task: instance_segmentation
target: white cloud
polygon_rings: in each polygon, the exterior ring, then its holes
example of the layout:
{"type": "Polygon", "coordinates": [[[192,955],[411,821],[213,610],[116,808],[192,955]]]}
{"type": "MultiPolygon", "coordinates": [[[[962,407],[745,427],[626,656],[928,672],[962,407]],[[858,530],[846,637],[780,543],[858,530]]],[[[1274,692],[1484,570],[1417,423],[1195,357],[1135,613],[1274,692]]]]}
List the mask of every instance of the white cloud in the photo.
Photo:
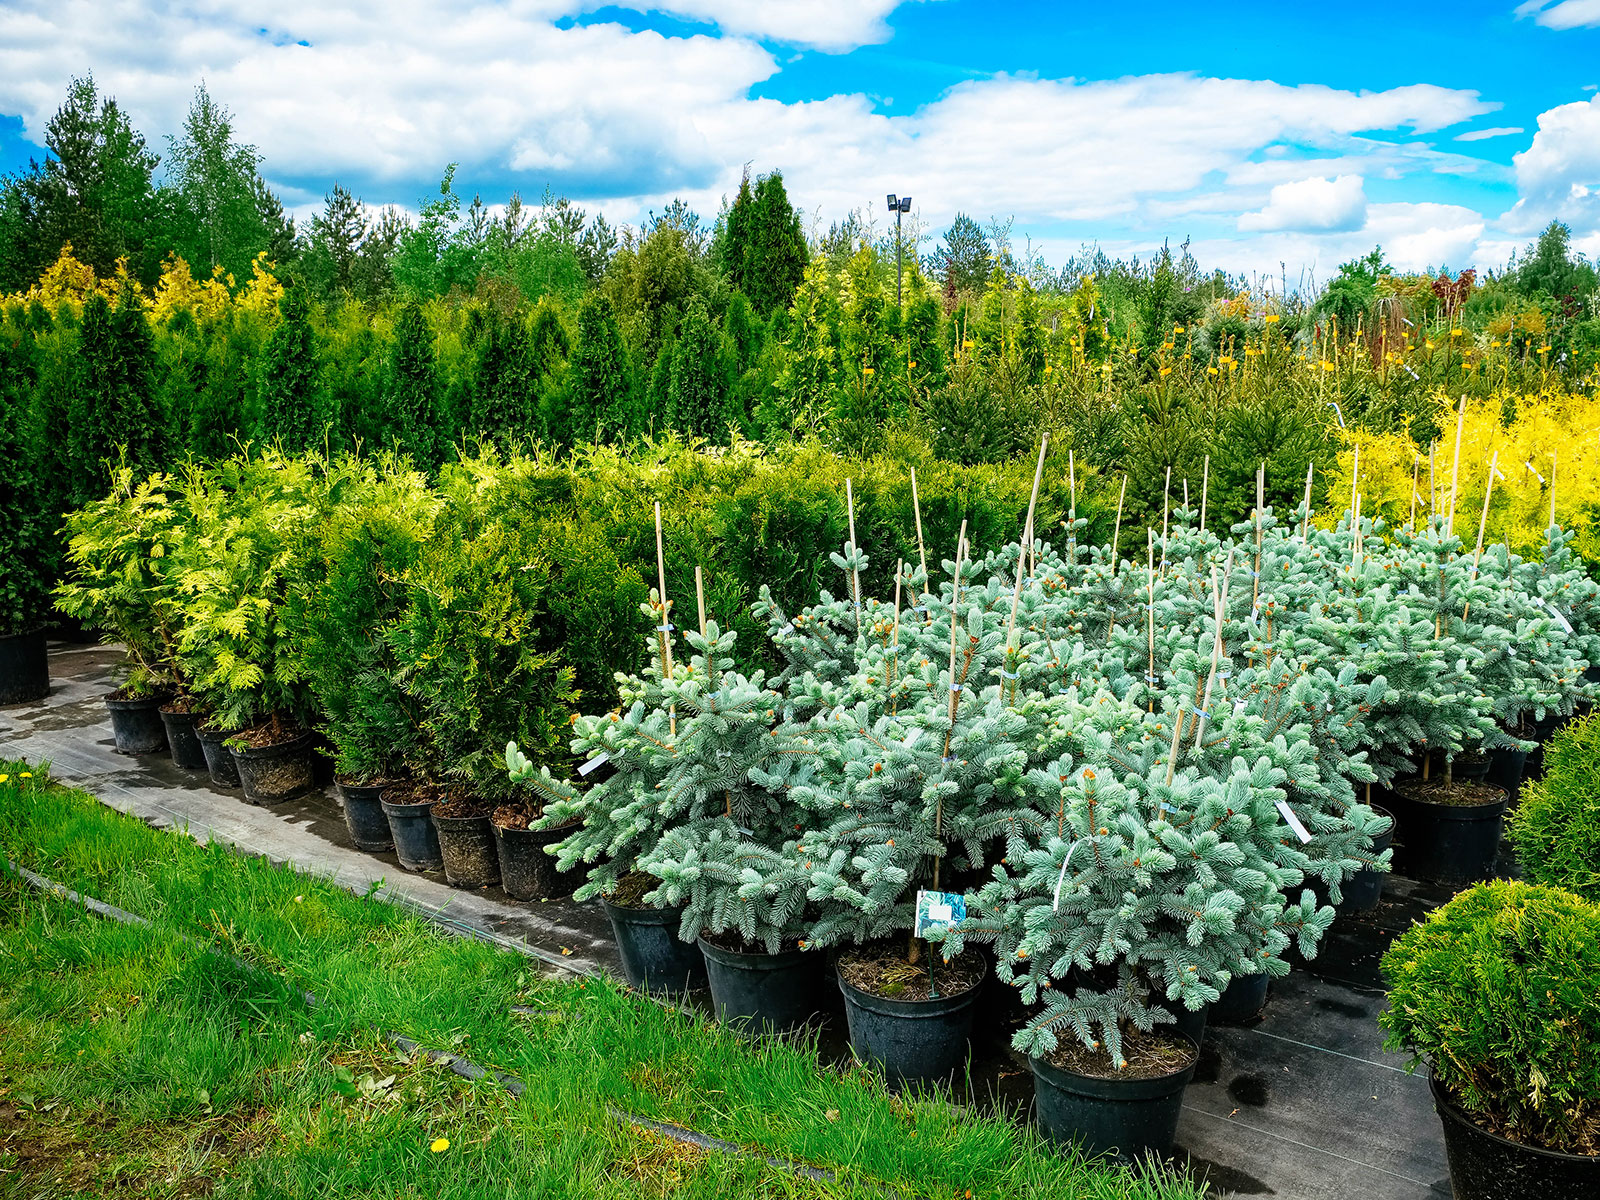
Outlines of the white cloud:
{"type": "Polygon", "coordinates": [[[1269,202],[1262,210],[1241,214],[1237,227],[1243,232],[1285,231],[1345,232],[1361,228],[1365,223],[1368,204],[1361,175],[1340,175],[1332,179],[1320,176],[1276,185],[1271,189],[1269,202]]]}
{"type": "Polygon", "coordinates": [[[1454,140],[1460,142],[1472,142],[1505,136],[1525,133],[1524,127],[1494,127],[1470,131],[1455,135],[1454,140]]]}
{"type": "Polygon", "coordinates": [[[1513,232],[1527,233],[1553,220],[1563,220],[1583,234],[1600,226],[1600,108],[1600,94],[1591,99],[1562,105],[1540,114],[1537,131],[1528,149],[1513,156],[1520,198],[1504,221],[1513,232]]]}
{"type": "Polygon", "coordinates": [[[1537,24],[1555,30],[1566,30],[1600,26],[1600,0],[1561,0],[1553,4],[1548,0],[1528,0],[1515,10],[1515,15],[1520,18],[1532,16],[1537,24]]]}
{"type": "Polygon", "coordinates": [[[885,18],[908,0],[589,0],[589,8],[599,8],[611,4],[643,12],[655,11],[682,18],[713,23],[725,33],[807,47],[836,53],[886,41],[892,34],[885,18]]]}

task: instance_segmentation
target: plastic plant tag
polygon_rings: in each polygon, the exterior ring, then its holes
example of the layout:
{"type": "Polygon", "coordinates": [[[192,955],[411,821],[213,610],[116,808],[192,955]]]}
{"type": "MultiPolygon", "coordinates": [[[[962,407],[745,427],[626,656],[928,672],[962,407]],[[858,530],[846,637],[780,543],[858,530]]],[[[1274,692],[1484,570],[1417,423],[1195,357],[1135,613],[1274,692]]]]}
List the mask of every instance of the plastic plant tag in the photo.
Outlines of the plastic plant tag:
{"type": "Polygon", "coordinates": [[[959,893],[919,890],[917,894],[914,933],[915,937],[926,937],[928,933],[936,929],[945,930],[966,917],[965,897],[959,893]]]}
{"type": "Polygon", "coordinates": [[[1555,606],[1547,600],[1541,598],[1540,603],[1556,618],[1567,634],[1572,634],[1574,630],[1567,618],[1555,608],[1555,606]]]}
{"type": "Polygon", "coordinates": [[[586,776],[609,761],[609,752],[602,752],[584,763],[578,768],[579,776],[586,776]]]}
{"type": "Polygon", "coordinates": [[[1309,842],[1312,837],[1289,805],[1286,800],[1280,799],[1275,802],[1278,810],[1302,844],[1309,842]]]}

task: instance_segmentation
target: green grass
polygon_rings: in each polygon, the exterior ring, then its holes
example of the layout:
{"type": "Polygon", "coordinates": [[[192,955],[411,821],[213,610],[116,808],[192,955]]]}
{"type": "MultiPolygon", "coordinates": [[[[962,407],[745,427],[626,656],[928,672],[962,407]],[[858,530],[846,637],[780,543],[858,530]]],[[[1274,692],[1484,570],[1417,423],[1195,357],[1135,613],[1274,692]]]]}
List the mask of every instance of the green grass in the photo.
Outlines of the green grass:
{"type": "Polygon", "coordinates": [[[150,929],[116,925],[0,874],[0,1196],[146,1195],[287,1196],[777,1196],[1062,1197],[1186,1200],[1202,1193],[1191,1181],[1085,1161],[1002,1119],[980,1116],[937,1095],[894,1097],[865,1069],[823,1070],[806,1042],[745,1040],[692,1013],[644,1001],[607,980],[561,981],[537,973],[525,957],[478,942],[444,936],[413,914],[330,883],[142,825],[79,793],[0,762],[0,843],[6,856],[57,881],[152,920],[150,929]],[[610,1108],[687,1126],[769,1156],[836,1170],[834,1183],[812,1183],[748,1157],[701,1151],[611,1120],[610,1108]],[[471,1083],[389,1047],[378,1031],[396,1032],[520,1077],[527,1089],[519,1099],[492,1082],[471,1083]],[[267,971],[249,971],[185,938],[209,943],[267,971]]]}

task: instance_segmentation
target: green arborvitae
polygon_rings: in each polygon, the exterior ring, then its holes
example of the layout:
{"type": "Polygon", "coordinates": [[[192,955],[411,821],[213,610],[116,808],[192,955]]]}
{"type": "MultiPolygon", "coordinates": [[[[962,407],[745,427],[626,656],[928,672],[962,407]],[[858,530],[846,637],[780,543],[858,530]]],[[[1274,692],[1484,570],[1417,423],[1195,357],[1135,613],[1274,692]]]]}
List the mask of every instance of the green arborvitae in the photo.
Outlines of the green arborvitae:
{"type": "Polygon", "coordinates": [[[57,554],[53,532],[60,519],[47,508],[49,492],[45,486],[41,431],[26,397],[30,382],[21,344],[0,336],[0,460],[8,464],[0,476],[0,546],[7,548],[0,556],[0,637],[38,629],[46,614],[51,575],[57,554]]]}
{"type": "Polygon", "coordinates": [[[321,442],[326,426],[321,410],[318,366],[308,300],[301,287],[286,287],[280,302],[280,322],[269,336],[258,361],[257,394],[260,413],[260,432],[265,440],[279,442],[287,452],[296,452],[321,442]]]}
{"type": "Polygon", "coordinates": [[[727,387],[726,372],[722,359],[722,341],[703,304],[697,299],[692,301],[683,319],[673,361],[668,400],[672,427],[687,435],[722,440],[726,435],[723,420],[727,387]]]}
{"type": "Polygon", "coordinates": [[[85,306],[82,333],[83,385],[74,399],[73,425],[81,499],[103,494],[110,479],[110,467],[121,459],[141,478],[158,467],[163,457],[166,423],[154,386],[154,343],[141,301],[127,284],[112,305],[100,297],[91,297],[85,306]]]}
{"type": "Polygon", "coordinates": [[[490,438],[504,448],[538,433],[537,383],[528,331],[524,322],[516,316],[504,316],[491,311],[485,315],[485,327],[477,353],[469,434],[490,438]]]}
{"type": "Polygon", "coordinates": [[[420,305],[413,302],[402,307],[396,326],[390,357],[387,405],[396,443],[424,471],[438,466],[443,445],[448,439],[441,403],[432,330],[420,305]]]}
{"type": "Polygon", "coordinates": [[[551,432],[559,440],[570,443],[589,441],[597,436],[606,440],[625,441],[643,432],[640,412],[636,404],[631,365],[610,299],[598,289],[587,294],[579,307],[577,336],[569,368],[567,387],[571,428],[551,432]]]}
{"type": "Polygon", "coordinates": [[[803,277],[808,257],[799,215],[790,204],[780,172],[774,172],[759,179],[755,188],[750,223],[745,290],[757,312],[763,315],[790,304],[803,277]]]}
{"type": "Polygon", "coordinates": [[[752,257],[750,248],[755,217],[755,199],[747,169],[743,174],[737,195],[728,210],[716,242],[715,250],[717,263],[736,292],[747,294],[752,285],[751,268],[752,257]]]}

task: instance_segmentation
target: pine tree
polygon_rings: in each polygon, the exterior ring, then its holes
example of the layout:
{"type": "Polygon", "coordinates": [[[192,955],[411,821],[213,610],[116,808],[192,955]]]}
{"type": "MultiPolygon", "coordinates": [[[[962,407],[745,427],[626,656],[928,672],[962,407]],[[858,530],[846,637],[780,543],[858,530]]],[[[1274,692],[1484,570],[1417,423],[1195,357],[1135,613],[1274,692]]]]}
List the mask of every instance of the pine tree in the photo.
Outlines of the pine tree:
{"type": "Polygon", "coordinates": [[[988,237],[975,220],[963,213],[958,213],[944,236],[943,243],[934,255],[947,287],[953,296],[971,293],[983,285],[990,272],[993,256],[988,237]]]}
{"type": "Polygon", "coordinates": [[[280,320],[263,347],[257,366],[257,388],[261,437],[278,442],[291,454],[320,442],[328,426],[321,405],[318,364],[307,296],[299,286],[288,286],[284,291],[279,304],[280,320]]]}
{"type": "Polygon", "coordinates": [[[422,470],[429,471],[439,464],[443,444],[450,440],[442,414],[432,331],[420,305],[411,301],[401,309],[396,325],[390,356],[387,403],[398,445],[422,470]]]}
{"type": "Polygon", "coordinates": [[[726,432],[722,424],[726,393],[726,372],[722,359],[721,338],[701,302],[697,299],[691,302],[682,322],[673,361],[668,397],[671,426],[687,435],[721,441],[726,432]]]}
{"type": "Polygon", "coordinates": [[[604,439],[624,441],[641,432],[640,414],[635,403],[631,366],[611,302],[602,292],[594,291],[586,295],[579,309],[577,335],[569,371],[570,428],[560,432],[552,430],[553,437],[570,443],[586,441],[598,435],[604,439]]]}
{"type": "Polygon", "coordinates": [[[361,250],[368,233],[368,223],[363,203],[337,182],[325,199],[324,211],[312,219],[309,238],[301,256],[307,279],[322,295],[346,294],[352,291],[361,250]]]}

